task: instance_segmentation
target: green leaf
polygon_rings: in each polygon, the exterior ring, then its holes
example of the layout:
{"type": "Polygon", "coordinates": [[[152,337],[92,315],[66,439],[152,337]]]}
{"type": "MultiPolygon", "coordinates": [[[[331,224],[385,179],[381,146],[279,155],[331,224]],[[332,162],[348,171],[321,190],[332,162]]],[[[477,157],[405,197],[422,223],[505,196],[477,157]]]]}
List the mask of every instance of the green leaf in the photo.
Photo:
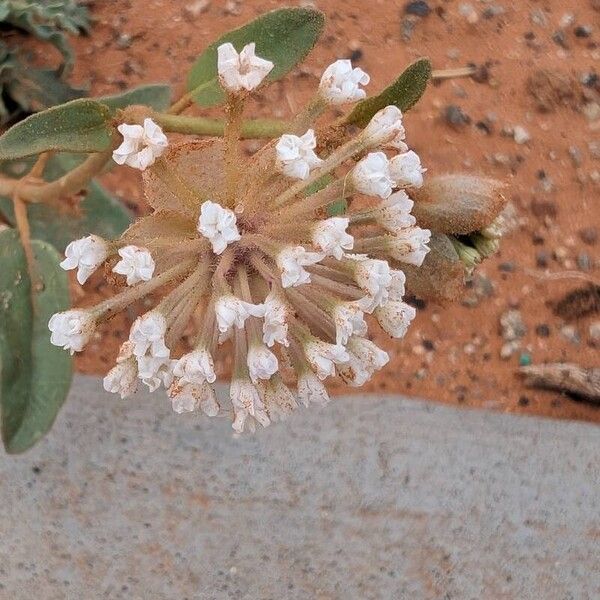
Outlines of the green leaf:
{"type": "Polygon", "coordinates": [[[219,84],[217,74],[217,49],[222,43],[231,42],[238,52],[248,43],[255,42],[257,55],[273,62],[275,66],[265,80],[272,81],[281,78],[306,57],[318,39],[324,27],[324,15],[319,11],[301,8],[283,8],[265,14],[240,28],[226,34],[207,48],[196,60],[189,75],[187,89],[191,92],[195,90],[194,101],[203,106],[214,106],[224,101],[225,95],[219,84]]]}
{"type": "MultiPolygon", "coordinates": [[[[304,190],[304,196],[307,197],[316,193],[323,189],[336,179],[330,174],[326,174],[314,182],[304,190]]],[[[326,207],[327,216],[337,216],[343,214],[347,211],[348,205],[345,198],[341,198],[333,202],[326,207]]]]}
{"type": "MultiPolygon", "coordinates": [[[[70,241],[93,233],[109,239],[118,237],[129,226],[131,219],[130,214],[122,204],[105,191],[99,183],[91,181],[85,198],[79,203],[77,213],[62,212],[54,206],[44,204],[28,203],[27,208],[32,237],[51,243],[62,253],[70,241]]],[[[50,181],[57,179],[77,164],[78,156],[61,154],[51,159],[46,167],[45,176],[50,181]]],[[[32,160],[4,163],[1,170],[14,177],[19,177],[28,171],[32,164],[32,160]]],[[[0,211],[11,224],[15,225],[12,200],[0,196],[0,211]]]]}
{"type": "Polygon", "coordinates": [[[108,150],[111,146],[112,131],[110,110],[106,106],[95,101],[87,99],[77,99],[32,115],[12,127],[0,137],[0,160],[10,160],[34,155],[51,150],[74,152],[96,152],[108,150]]]}
{"type": "Polygon", "coordinates": [[[387,106],[394,105],[406,112],[419,101],[425,90],[431,75],[431,62],[427,59],[420,59],[411,65],[389,86],[376,96],[368,98],[358,103],[346,119],[346,124],[355,124],[361,127],[366,126],[375,113],[387,106]]]}
{"type": "Polygon", "coordinates": [[[166,84],[151,84],[137,87],[119,94],[95,98],[96,101],[102,103],[110,109],[112,115],[117,109],[121,109],[131,105],[144,105],[149,106],[155,110],[162,111],[169,107],[171,100],[171,87],[166,84]]]}
{"type": "Polygon", "coordinates": [[[65,400],[71,383],[71,358],[65,351],[52,345],[47,324],[53,313],[67,309],[69,305],[68,282],[66,274],[58,265],[60,258],[57,252],[49,245],[39,241],[32,242],[38,272],[43,284],[42,291],[34,295],[32,302],[31,285],[23,249],[16,231],[10,230],[0,233],[0,331],[0,361],[2,368],[0,375],[0,423],[3,443],[8,453],[21,453],[33,446],[51,427],[58,412],[65,400]]]}

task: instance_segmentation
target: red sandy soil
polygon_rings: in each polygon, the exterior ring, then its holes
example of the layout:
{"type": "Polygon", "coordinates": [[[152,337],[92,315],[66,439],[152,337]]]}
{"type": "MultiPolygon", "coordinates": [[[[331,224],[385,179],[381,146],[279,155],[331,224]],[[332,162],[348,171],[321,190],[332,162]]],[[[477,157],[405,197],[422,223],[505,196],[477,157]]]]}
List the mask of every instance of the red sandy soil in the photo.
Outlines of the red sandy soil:
{"type": "MultiPolygon", "coordinates": [[[[600,84],[581,84],[582,75],[600,71],[600,3],[596,0],[525,0],[470,1],[480,18],[472,24],[459,12],[460,1],[429,0],[430,15],[415,19],[411,39],[402,39],[407,25],[404,0],[319,0],[305,3],[327,13],[326,33],[306,63],[257,101],[256,114],[285,117],[297,111],[316,84],[323,68],[337,57],[351,57],[371,75],[370,93],[381,89],[415,58],[429,56],[435,69],[458,68],[470,63],[486,67],[480,77],[448,80],[429,87],[422,101],[406,117],[408,139],[432,174],[461,171],[492,176],[505,181],[520,218],[520,227],[505,239],[500,254],[477,271],[491,291],[487,297],[467,288],[465,302],[446,307],[429,304],[421,309],[407,337],[397,344],[378,332],[374,340],[390,352],[391,362],[363,391],[408,394],[466,406],[492,408],[504,411],[600,421],[600,408],[551,392],[527,389],[515,375],[520,360],[576,362],[584,366],[598,366],[599,353],[590,340],[589,326],[600,318],[598,313],[567,323],[553,314],[552,303],[586,282],[573,276],[547,276],[571,271],[598,283],[600,216],[600,117],[593,114],[600,84]],[[506,360],[501,358],[500,316],[512,307],[520,311],[527,328],[521,350],[506,360]],[[546,99],[546,112],[539,112],[534,95],[545,91],[536,85],[533,94],[528,81],[541,68],[566,79],[561,92],[546,99]],[[452,126],[443,115],[448,104],[457,106],[469,117],[467,124],[452,126]],[[520,124],[532,138],[520,145],[506,131],[520,124]],[[566,14],[572,14],[572,23],[562,22],[563,47],[552,39],[566,14]],[[580,339],[577,344],[565,338],[564,324],[571,325],[580,339]],[[500,7],[504,13],[485,18],[482,11],[500,7]],[[580,26],[591,26],[591,33],[576,28],[580,26]],[[574,146],[581,158],[573,159],[574,146]]],[[[96,21],[91,37],[74,40],[78,56],[75,80],[91,83],[91,94],[111,93],[146,82],[172,82],[176,96],[183,92],[187,69],[204,47],[223,33],[282,3],[271,0],[226,1],[222,0],[123,0],[94,3],[91,8],[96,21]]],[[[101,374],[110,367],[133,313],[103,329],[91,348],[76,359],[80,372],[101,374]]],[[[106,186],[137,212],[145,212],[137,174],[118,170],[105,177],[106,186]]],[[[75,300],[90,303],[85,294],[108,295],[110,291],[98,276],[86,290],[77,287],[75,300]]]]}

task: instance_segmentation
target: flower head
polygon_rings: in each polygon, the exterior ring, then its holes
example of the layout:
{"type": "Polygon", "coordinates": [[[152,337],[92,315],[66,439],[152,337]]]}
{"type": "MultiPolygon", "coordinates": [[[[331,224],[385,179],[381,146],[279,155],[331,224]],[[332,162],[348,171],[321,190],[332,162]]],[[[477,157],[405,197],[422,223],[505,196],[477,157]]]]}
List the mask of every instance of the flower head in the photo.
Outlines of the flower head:
{"type": "Polygon", "coordinates": [[[370,147],[382,146],[394,148],[407,152],[408,148],[404,141],[406,135],[402,120],[403,116],[401,110],[394,105],[390,105],[382,109],[375,114],[363,132],[363,136],[368,142],[370,147]]]}
{"type": "Polygon", "coordinates": [[[349,302],[342,302],[337,305],[334,310],[334,321],[336,328],[336,344],[341,345],[345,345],[353,334],[360,336],[367,334],[367,324],[364,319],[364,314],[358,304],[349,302]]]}
{"type": "Polygon", "coordinates": [[[319,378],[311,371],[305,371],[298,376],[298,396],[301,402],[307,407],[311,404],[324,405],[329,402],[329,397],[325,386],[319,378]]]}
{"type": "Polygon", "coordinates": [[[164,315],[157,311],[150,311],[137,318],[130,331],[129,340],[133,345],[133,353],[139,357],[143,357],[149,352],[150,356],[164,358],[168,357],[170,353],[165,344],[165,336],[167,325],[164,315]]]}
{"type": "Polygon", "coordinates": [[[178,378],[181,383],[186,383],[200,385],[205,382],[214,383],[216,376],[213,359],[207,349],[200,348],[183,355],[176,363],[173,372],[174,376],[178,378]]]}
{"type": "Polygon", "coordinates": [[[362,261],[357,262],[354,273],[355,279],[358,285],[368,294],[368,298],[364,301],[359,302],[359,306],[366,312],[372,312],[375,306],[378,306],[387,301],[388,295],[388,290],[392,282],[391,270],[387,261],[376,259],[367,259],[362,261]]]}
{"type": "Polygon", "coordinates": [[[431,231],[415,226],[402,229],[395,232],[395,236],[390,236],[389,243],[389,250],[392,257],[399,261],[418,266],[421,266],[429,250],[428,244],[431,237],[431,231]]]}
{"type": "Polygon", "coordinates": [[[388,231],[394,233],[401,229],[414,226],[416,222],[415,218],[411,213],[414,203],[403,190],[394,193],[388,198],[382,202],[378,208],[373,211],[373,215],[376,222],[382,227],[388,231]]]}
{"type": "Polygon", "coordinates": [[[229,295],[224,295],[218,298],[215,304],[215,310],[219,331],[224,334],[228,332],[233,327],[242,329],[247,318],[251,316],[260,317],[264,316],[265,308],[263,304],[256,305],[242,300],[231,294],[229,295]]]}
{"type": "Polygon", "coordinates": [[[363,85],[367,85],[370,80],[369,75],[360,68],[353,68],[350,60],[344,59],[340,59],[328,66],[325,70],[321,78],[319,89],[321,95],[329,104],[342,104],[350,102],[355,102],[366,97],[365,91],[358,86],[363,85]]]}
{"type": "Polygon", "coordinates": [[[394,182],[390,174],[389,166],[389,162],[385,153],[381,152],[370,153],[358,163],[352,171],[352,181],[357,191],[368,195],[386,198],[390,196],[393,190],[394,182]]]}
{"type": "Polygon", "coordinates": [[[391,336],[395,338],[402,338],[406,333],[408,327],[416,315],[416,310],[411,306],[403,302],[389,301],[383,306],[378,307],[375,311],[375,315],[381,327],[391,336]]]}
{"type": "Polygon", "coordinates": [[[254,430],[254,424],[252,420],[247,418],[251,417],[264,427],[270,424],[270,420],[264,405],[256,388],[248,379],[240,378],[234,378],[231,383],[230,390],[230,399],[232,403],[234,414],[234,421],[232,426],[235,431],[241,433],[248,423],[250,429],[254,430]]]}
{"type": "Polygon", "coordinates": [[[287,317],[289,312],[289,307],[282,298],[280,294],[272,290],[267,296],[264,303],[263,340],[268,347],[272,347],[276,342],[285,346],[289,346],[287,317]]]}
{"type": "Polygon", "coordinates": [[[140,248],[133,245],[129,245],[117,250],[121,258],[113,268],[113,272],[126,276],[126,281],[128,285],[133,285],[142,281],[148,281],[151,279],[155,269],[155,263],[149,251],[144,248],[140,248]]]}
{"type": "Polygon", "coordinates": [[[251,345],[248,351],[247,358],[247,364],[251,381],[255,383],[260,379],[270,379],[272,375],[276,373],[279,367],[278,359],[273,352],[263,345],[251,345]]]}
{"type": "Polygon", "coordinates": [[[352,250],[354,243],[354,237],[346,232],[349,224],[349,219],[342,217],[332,217],[319,222],[313,230],[312,241],[317,248],[326,255],[332,256],[339,260],[343,257],[345,250],[352,250]]]}
{"type": "Polygon", "coordinates": [[[65,250],[65,258],[59,265],[65,270],[77,269],[77,279],[79,283],[83,285],[91,275],[106,259],[109,253],[107,243],[100,237],[95,235],[92,235],[76,240],[68,244],[65,250]]]}
{"type": "Polygon", "coordinates": [[[135,359],[129,359],[129,360],[118,363],[107,373],[103,380],[103,384],[104,390],[110,393],[118,393],[122,399],[129,397],[137,391],[139,382],[137,364],[135,359]]]}
{"type": "Polygon", "coordinates": [[[224,251],[228,244],[240,240],[241,237],[236,222],[236,216],[232,210],[224,208],[217,203],[210,201],[205,201],[202,205],[198,225],[198,231],[211,242],[213,250],[215,254],[220,254],[224,251]]]}
{"type": "Polygon", "coordinates": [[[174,377],[173,370],[176,361],[167,357],[148,355],[136,356],[138,367],[138,376],[151,392],[155,391],[162,385],[166,390],[172,385],[174,377]]]}
{"type": "Polygon", "coordinates": [[[423,185],[423,174],[427,171],[421,165],[420,157],[413,151],[409,151],[392,158],[389,162],[389,172],[396,185],[400,187],[411,187],[418,188],[423,185]]]}
{"type": "Polygon", "coordinates": [[[281,283],[284,288],[299,286],[310,282],[310,274],[302,267],[315,264],[319,262],[323,259],[323,254],[314,252],[309,252],[302,246],[287,246],[280,251],[276,258],[276,262],[281,272],[281,283]]]}
{"type": "Polygon", "coordinates": [[[349,356],[344,346],[337,344],[332,344],[316,339],[307,342],[304,348],[305,355],[318,377],[322,380],[335,375],[335,365],[339,365],[348,362],[349,356]]]}
{"type": "Polygon", "coordinates": [[[88,342],[95,330],[96,322],[93,316],[89,311],[81,309],[75,309],[53,314],[48,322],[48,326],[51,332],[51,343],[64,349],[69,350],[71,354],[81,351],[88,342]]]}
{"type": "Polygon", "coordinates": [[[151,118],[144,118],[143,126],[136,124],[131,125],[123,123],[116,128],[123,137],[121,145],[113,151],[112,157],[115,163],[121,165],[125,164],[129,166],[143,171],[154,163],[157,158],[161,156],[168,145],[168,141],[160,126],[155,123],[151,118]]]}
{"type": "Polygon", "coordinates": [[[255,43],[251,43],[244,46],[239,54],[231,43],[223,43],[217,49],[218,56],[217,67],[220,81],[223,87],[231,92],[239,92],[243,90],[250,91],[256,89],[274,67],[274,63],[255,55],[255,43]]]}
{"type": "Polygon", "coordinates": [[[283,134],[278,141],[275,148],[278,167],[282,173],[288,177],[305,180],[309,175],[311,170],[319,166],[323,162],[314,151],[317,142],[315,137],[314,130],[309,129],[304,135],[300,136],[289,134],[283,134]]]}

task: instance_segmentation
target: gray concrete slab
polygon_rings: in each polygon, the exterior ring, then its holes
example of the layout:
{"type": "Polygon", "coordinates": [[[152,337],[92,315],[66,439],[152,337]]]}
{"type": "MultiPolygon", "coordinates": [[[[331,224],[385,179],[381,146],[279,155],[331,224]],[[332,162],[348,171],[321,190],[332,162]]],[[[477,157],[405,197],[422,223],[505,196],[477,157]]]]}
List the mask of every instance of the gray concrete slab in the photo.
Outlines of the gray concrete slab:
{"type": "Polygon", "coordinates": [[[0,456],[0,599],[31,600],[118,598],[135,599],[447,599],[600,599],[600,428],[589,425],[462,410],[392,397],[339,399],[323,409],[308,410],[255,436],[233,437],[228,421],[174,415],[160,395],[139,395],[127,402],[103,393],[96,379],[79,377],[52,433],[36,448],[22,457],[0,456]]]}

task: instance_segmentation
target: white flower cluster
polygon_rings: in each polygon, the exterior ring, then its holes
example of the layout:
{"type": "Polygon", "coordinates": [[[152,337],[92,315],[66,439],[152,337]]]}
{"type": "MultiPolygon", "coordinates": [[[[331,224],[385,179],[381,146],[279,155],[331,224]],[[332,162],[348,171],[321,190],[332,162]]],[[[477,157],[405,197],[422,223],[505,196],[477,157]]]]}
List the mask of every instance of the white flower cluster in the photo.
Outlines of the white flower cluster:
{"type": "MultiPolygon", "coordinates": [[[[389,361],[388,355],[369,340],[366,314],[371,314],[391,337],[403,338],[416,311],[403,301],[406,278],[398,263],[421,265],[428,251],[430,231],[418,228],[407,190],[422,186],[424,170],[417,154],[407,147],[402,112],[392,105],[380,110],[353,142],[317,151],[320,147],[314,128],[296,127],[303,135],[286,134],[237,166],[236,185],[199,202],[196,212],[159,213],[145,218],[148,238],[123,236],[120,243],[110,243],[92,235],[68,244],[61,267],[75,270],[82,285],[104,261],[132,287],[90,309],[78,309],[54,315],[49,322],[52,343],[79,352],[89,340],[98,321],[165,285],[168,291],[156,307],[135,320],[114,367],[104,378],[105,389],[124,398],[136,391],[140,380],[152,391],[164,386],[177,413],[201,410],[211,417],[222,411],[212,386],[217,378],[214,358],[221,343],[232,343],[233,369],[230,391],[233,428],[239,432],[283,418],[298,405],[324,404],[329,400],[322,380],[337,375],[350,385],[361,386],[389,361]],[[368,203],[339,217],[328,213],[330,206],[354,193],[366,194],[368,203]],[[199,329],[190,350],[174,359],[171,354],[191,319],[199,329]],[[288,389],[279,373],[284,363],[297,374],[297,396],[288,389]],[[309,188],[325,181],[316,193],[309,188]],[[164,227],[169,218],[174,218],[173,227],[164,227]],[[344,175],[338,173],[349,163],[344,175]]],[[[256,55],[253,43],[238,52],[231,43],[218,47],[217,74],[230,102],[237,102],[263,82],[275,65],[256,55]]],[[[124,141],[114,153],[115,162],[149,170],[158,157],[176,171],[164,133],[148,118],[143,125],[119,125],[124,141]]],[[[324,71],[313,107],[339,105],[363,99],[369,76],[346,60],[338,60],[324,71]]]]}

